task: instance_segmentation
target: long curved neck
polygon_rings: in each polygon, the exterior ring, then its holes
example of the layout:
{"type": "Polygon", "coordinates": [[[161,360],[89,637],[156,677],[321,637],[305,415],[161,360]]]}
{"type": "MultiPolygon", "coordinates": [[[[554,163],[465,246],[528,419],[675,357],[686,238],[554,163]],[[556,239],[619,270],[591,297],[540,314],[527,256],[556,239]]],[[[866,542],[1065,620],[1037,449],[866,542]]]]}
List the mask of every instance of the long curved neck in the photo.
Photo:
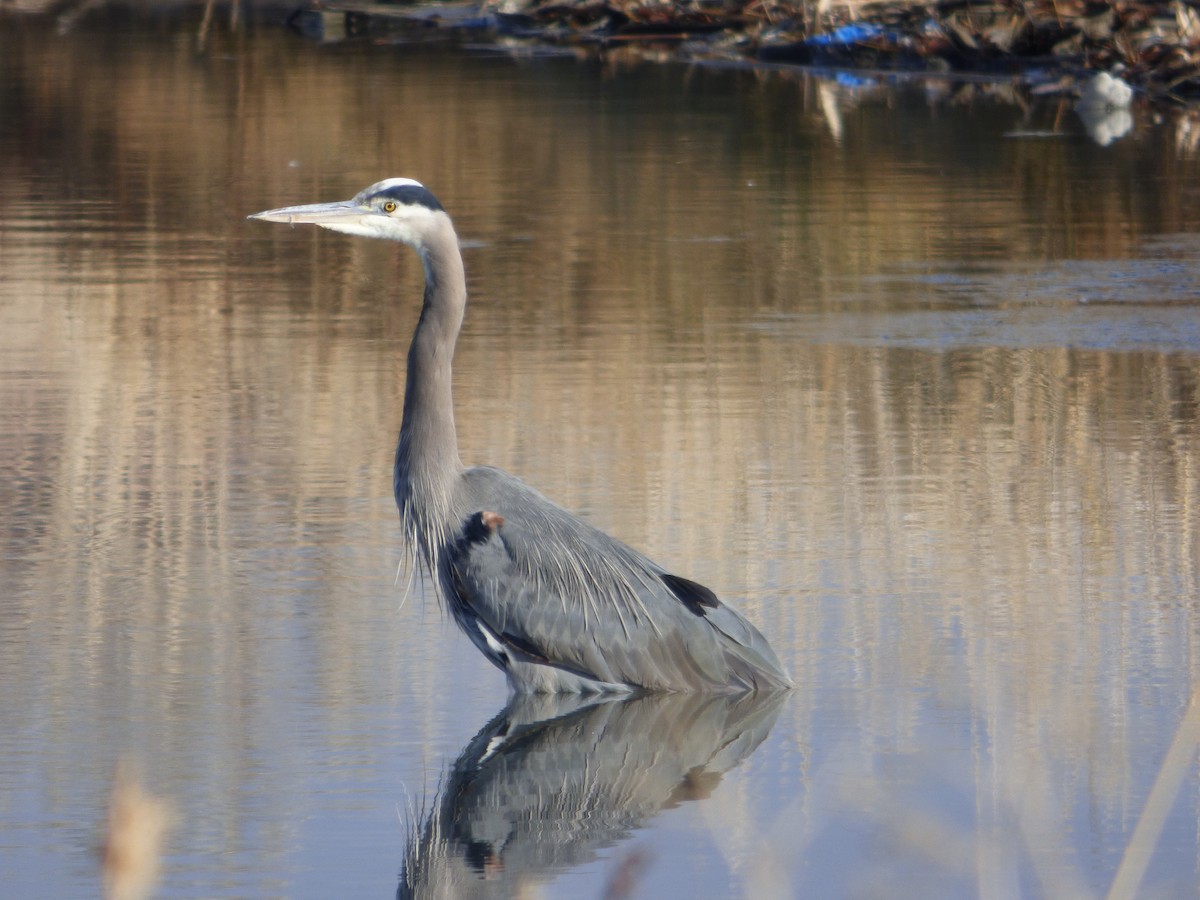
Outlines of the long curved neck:
{"type": "Polygon", "coordinates": [[[432,564],[444,534],[451,524],[451,491],[463,468],[458,452],[452,397],[452,359],[466,304],[466,281],[457,237],[448,217],[443,216],[439,227],[426,234],[420,252],[426,275],[424,302],[408,355],[403,415],[395,466],[395,494],[407,534],[426,561],[432,564]]]}

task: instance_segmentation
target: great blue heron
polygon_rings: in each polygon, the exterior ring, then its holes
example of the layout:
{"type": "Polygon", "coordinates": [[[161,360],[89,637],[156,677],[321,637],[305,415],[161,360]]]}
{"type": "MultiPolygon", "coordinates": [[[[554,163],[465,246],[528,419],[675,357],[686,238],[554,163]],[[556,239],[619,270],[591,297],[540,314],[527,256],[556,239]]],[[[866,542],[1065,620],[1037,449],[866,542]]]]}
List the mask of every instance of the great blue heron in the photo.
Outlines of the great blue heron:
{"type": "Polygon", "coordinates": [[[506,674],[514,692],[695,691],[737,691],[791,686],[790,679],[761,632],[704,586],[674,574],[563,509],[516,478],[492,467],[464,468],[458,452],[451,391],[451,360],[467,302],[464,269],[455,228],[439,201],[420,182],[395,177],[372,185],[349,201],[288,207],[258,213],[249,218],[290,224],[309,223],[347,234],[396,240],[415,248],[423,264],[426,281],[423,306],[409,349],[403,416],[394,468],[394,490],[405,533],[415,554],[428,568],[455,620],[476,646],[506,674]]]}

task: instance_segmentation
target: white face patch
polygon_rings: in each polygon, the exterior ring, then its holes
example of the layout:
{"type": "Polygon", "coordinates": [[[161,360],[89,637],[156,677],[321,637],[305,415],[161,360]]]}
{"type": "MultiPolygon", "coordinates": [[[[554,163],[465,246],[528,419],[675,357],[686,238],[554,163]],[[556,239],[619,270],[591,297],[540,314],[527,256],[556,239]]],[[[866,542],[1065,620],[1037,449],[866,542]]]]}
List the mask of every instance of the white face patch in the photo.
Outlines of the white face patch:
{"type": "Polygon", "coordinates": [[[391,236],[382,232],[377,221],[381,214],[367,212],[357,220],[347,218],[341,220],[315,223],[322,227],[337,232],[356,236],[376,238],[385,238],[391,236]]]}
{"type": "Polygon", "coordinates": [[[433,217],[438,214],[426,207],[399,204],[391,214],[378,207],[364,208],[358,216],[348,216],[316,223],[328,229],[342,233],[366,237],[396,240],[415,246],[421,245],[423,236],[433,224],[433,217]]]}

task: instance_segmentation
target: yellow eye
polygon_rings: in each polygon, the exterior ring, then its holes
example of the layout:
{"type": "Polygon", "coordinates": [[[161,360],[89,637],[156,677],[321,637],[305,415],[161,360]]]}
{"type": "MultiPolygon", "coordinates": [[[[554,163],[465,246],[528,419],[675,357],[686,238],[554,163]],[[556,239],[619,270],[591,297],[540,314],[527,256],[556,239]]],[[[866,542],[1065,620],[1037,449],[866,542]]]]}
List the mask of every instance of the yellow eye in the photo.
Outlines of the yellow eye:
{"type": "Polygon", "coordinates": [[[382,208],[386,213],[390,214],[396,211],[397,207],[397,202],[389,200],[383,203],[382,208]]]}

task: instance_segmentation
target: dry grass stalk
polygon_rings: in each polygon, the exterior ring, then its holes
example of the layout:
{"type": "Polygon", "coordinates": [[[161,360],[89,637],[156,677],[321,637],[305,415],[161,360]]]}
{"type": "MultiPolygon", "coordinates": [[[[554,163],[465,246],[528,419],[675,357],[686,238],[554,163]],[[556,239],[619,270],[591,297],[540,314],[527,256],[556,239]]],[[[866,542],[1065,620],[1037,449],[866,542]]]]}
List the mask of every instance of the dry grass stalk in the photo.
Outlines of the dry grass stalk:
{"type": "Polygon", "coordinates": [[[1200,698],[1193,694],[1174,738],[1161,765],[1143,811],[1127,844],[1108,895],[1108,900],[1123,900],[1136,897],[1151,857],[1159,841],[1168,815],[1196,758],[1200,743],[1200,698]]]}
{"type": "Polygon", "coordinates": [[[102,861],[105,900],[142,900],[149,897],[158,881],[162,845],[175,817],[170,803],[146,792],[128,764],[121,761],[115,769],[102,861]]]}
{"type": "Polygon", "coordinates": [[[643,850],[635,847],[627,852],[616,864],[602,896],[607,900],[625,900],[633,896],[650,861],[648,854],[643,850]]]}

